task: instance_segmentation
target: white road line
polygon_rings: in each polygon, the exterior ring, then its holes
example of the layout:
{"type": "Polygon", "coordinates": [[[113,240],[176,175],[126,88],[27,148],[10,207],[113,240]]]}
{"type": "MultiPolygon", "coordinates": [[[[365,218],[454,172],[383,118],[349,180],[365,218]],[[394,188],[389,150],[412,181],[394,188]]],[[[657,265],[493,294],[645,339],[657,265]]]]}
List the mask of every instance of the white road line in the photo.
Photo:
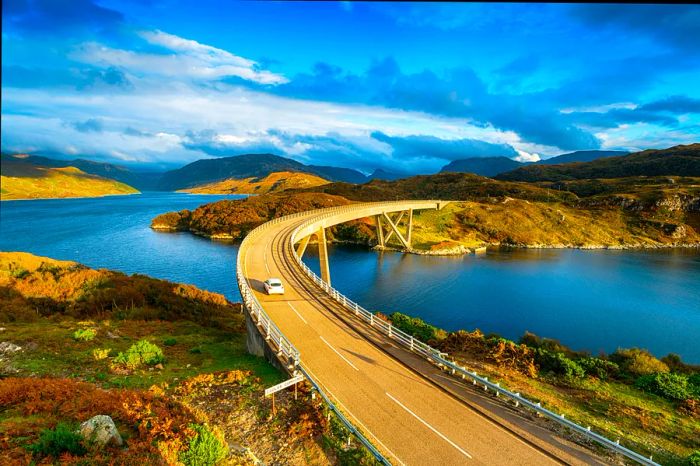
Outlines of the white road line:
{"type": "Polygon", "coordinates": [[[308,323],[304,318],[294,307],[289,301],[288,304],[290,307],[304,323],[308,325],[308,323]]]}
{"type": "Polygon", "coordinates": [[[425,421],[413,412],[390,394],[386,391],[386,395],[390,398],[406,411],[443,439],[468,458],[473,459],[471,455],[456,444],[425,421]]]}
{"type": "Polygon", "coordinates": [[[267,261],[267,250],[265,250],[264,253],[264,262],[269,278],[270,272],[270,270],[267,261]]]}
{"type": "Polygon", "coordinates": [[[325,384],[323,384],[313,371],[308,366],[304,365],[306,371],[310,374],[317,384],[322,386],[327,395],[334,400],[336,405],[341,407],[346,415],[350,416],[355,422],[355,423],[361,427],[363,431],[370,435],[374,440],[377,443],[397,461],[402,466],[406,466],[406,464],[395,454],[375,435],[339,400],[330,390],[325,384]]]}
{"type": "Polygon", "coordinates": [[[329,343],[327,342],[323,336],[320,336],[320,339],[330,348],[348,364],[354,369],[358,371],[360,370],[355,366],[355,365],[339,352],[329,343]]]}

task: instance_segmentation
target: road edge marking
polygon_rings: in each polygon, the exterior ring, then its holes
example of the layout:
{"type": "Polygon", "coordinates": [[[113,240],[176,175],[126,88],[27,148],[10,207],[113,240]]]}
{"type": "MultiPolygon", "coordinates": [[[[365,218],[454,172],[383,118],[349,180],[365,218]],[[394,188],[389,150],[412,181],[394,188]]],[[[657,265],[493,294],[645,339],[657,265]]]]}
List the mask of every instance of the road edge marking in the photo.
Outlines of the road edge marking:
{"type": "Polygon", "coordinates": [[[440,437],[447,442],[464,455],[470,459],[473,459],[472,455],[467,452],[462,448],[421,418],[389,393],[385,392],[387,396],[391,399],[407,412],[410,414],[440,437]]]}

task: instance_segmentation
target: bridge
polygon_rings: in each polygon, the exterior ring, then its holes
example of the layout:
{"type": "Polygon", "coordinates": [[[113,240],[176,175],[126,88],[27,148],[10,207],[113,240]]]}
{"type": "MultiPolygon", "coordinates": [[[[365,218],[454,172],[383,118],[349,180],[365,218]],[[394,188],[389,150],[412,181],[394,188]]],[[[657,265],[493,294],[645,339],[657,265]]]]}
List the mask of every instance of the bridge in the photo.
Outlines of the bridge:
{"type": "Polygon", "coordinates": [[[249,351],[267,358],[290,374],[303,374],[349,429],[383,463],[400,465],[513,464],[605,464],[604,460],[588,449],[557,435],[542,422],[546,419],[642,464],[656,464],[651,460],[564,418],[451,361],[448,356],[402,332],[331,288],[331,270],[326,245],[326,228],[361,217],[374,219],[380,245],[384,245],[394,234],[403,248],[410,249],[413,214],[417,211],[442,208],[446,201],[428,200],[365,203],[315,210],[277,218],[251,231],[240,246],[237,262],[237,277],[246,315],[249,351]],[[318,242],[321,277],[317,276],[300,260],[313,236],[318,242]],[[269,277],[281,278],[286,290],[284,295],[266,295],[262,282],[269,277]]]}

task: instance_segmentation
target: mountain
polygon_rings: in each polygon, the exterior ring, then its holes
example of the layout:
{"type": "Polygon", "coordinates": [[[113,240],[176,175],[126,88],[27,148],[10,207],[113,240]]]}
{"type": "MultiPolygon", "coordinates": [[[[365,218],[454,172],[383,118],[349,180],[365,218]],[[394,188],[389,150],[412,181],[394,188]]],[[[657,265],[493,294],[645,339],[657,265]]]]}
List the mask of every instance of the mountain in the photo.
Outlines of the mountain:
{"type": "Polygon", "coordinates": [[[328,180],[358,184],[364,183],[370,180],[369,178],[360,172],[353,169],[329,166],[307,165],[308,169],[319,176],[328,180]]]}
{"type": "Polygon", "coordinates": [[[271,154],[246,154],[235,156],[199,160],[178,169],[166,172],[158,184],[159,188],[165,190],[176,190],[192,188],[205,184],[231,179],[264,178],[272,173],[283,172],[296,172],[307,173],[334,181],[344,181],[350,179],[357,179],[366,180],[363,174],[354,170],[335,167],[321,166],[308,166],[294,160],[271,154]]]}
{"type": "MultiPolygon", "coordinates": [[[[546,164],[546,165],[577,162],[589,162],[597,159],[615,156],[620,156],[627,155],[629,152],[621,151],[607,151],[592,150],[588,151],[577,151],[553,157],[535,162],[535,164],[546,164]]],[[[516,166],[512,169],[518,168],[516,166]]]]}
{"type": "Polygon", "coordinates": [[[370,180],[382,180],[391,181],[409,177],[412,175],[410,174],[399,172],[393,172],[378,168],[367,178],[370,180]]]}
{"type": "Polygon", "coordinates": [[[23,154],[20,156],[14,156],[18,162],[27,163],[47,167],[59,168],[70,167],[74,167],[79,169],[86,173],[118,181],[140,190],[151,190],[155,189],[158,181],[163,174],[159,172],[137,172],[123,166],[107,163],[83,159],[64,160],[51,158],[41,155],[29,155],[23,154]]]}
{"type": "Polygon", "coordinates": [[[0,200],[17,199],[57,198],[78,197],[95,197],[139,193],[136,189],[118,181],[90,174],[74,166],[52,167],[27,161],[25,157],[10,156],[2,154],[0,200]]]}
{"type": "Polygon", "coordinates": [[[289,189],[296,189],[311,188],[329,183],[329,181],[312,174],[296,172],[275,172],[263,178],[250,177],[242,180],[231,178],[182,190],[180,191],[199,194],[263,194],[279,192],[289,189]]]}
{"type": "Polygon", "coordinates": [[[452,172],[461,173],[471,173],[483,176],[492,177],[501,173],[513,170],[525,164],[503,156],[496,157],[474,157],[452,161],[441,169],[441,173],[448,173],[452,172]]]}
{"type": "Polygon", "coordinates": [[[683,145],[661,150],[649,150],[622,156],[607,157],[588,162],[580,162],[552,165],[530,165],[496,176],[500,180],[533,182],[538,181],[561,181],[583,179],[615,178],[637,176],[700,176],[700,143],[683,145]]]}

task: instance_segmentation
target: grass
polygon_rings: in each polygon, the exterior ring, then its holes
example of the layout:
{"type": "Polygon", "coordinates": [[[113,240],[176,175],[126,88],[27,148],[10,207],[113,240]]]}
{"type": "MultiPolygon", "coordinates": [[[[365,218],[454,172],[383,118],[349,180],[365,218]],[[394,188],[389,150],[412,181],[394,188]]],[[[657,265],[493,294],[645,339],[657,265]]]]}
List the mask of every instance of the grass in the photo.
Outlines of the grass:
{"type": "Polygon", "coordinates": [[[110,179],[88,174],[74,167],[52,168],[14,162],[3,159],[1,180],[2,188],[0,199],[4,200],[19,199],[86,197],[98,197],[108,195],[131,194],[138,193],[139,191],[123,183],[110,179]]]}
{"type": "Polygon", "coordinates": [[[266,384],[272,385],[282,380],[284,376],[265,360],[248,354],[245,345],[245,335],[207,328],[188,321],[167,322],[161,321],[108,321],[94,322],[98,334],[92,341],[75,341],[71,336],[78,324],[69,318],[58,322],[46,319],[37,322],[4,324],[6,331],[13,335],[13,343],[27,349],[17,354],[11,363],[20,376],[40,376],[75,377],[98,383],[106,387],[141,388],[182,380],[203,372],[242,369],[251,370],[266,384]],[[96,361],[93,350],[109,349],[111,354],[126,352],[131,345],[144,338],[157,343],[172,337],[177,338],[177,344],[162,347],[166,360],[162,370],[145,367],[130,374],[122,374],[109,371],[113,356],[96,361]],[[189,352],[194,348],[200,348],[200,353],[189,352]]]}
{"type": "Polygon", "coordinates": [[[181,192],[185,192],[201,194],[264,194],[283,191],[287,189],[297,189],[310,188],[328,184],[327,180],[311,174],[294,172],[274,172],[262,178],[228,179],[221,181],[206,184],[191,188],[180,190],[181,192]]]}
{"type": "Polygon", "coordinates": [[[687,235],[681,238],[674,238],[671,230],[665,230],[665,225],[681,224],[686,220],[663,212],[632,214],[620,209],[580,209],[560,203],[547,203],[507,198],[503,201],[483,202],[454,202],[439,211],[424,211],[414,217],[413,244],[416,249],[428,250],[460,245],[472,248],[497,244],[526,245],[545,245],[562,247],[617,247],[672,244],[680,241],[687,243],[700,242],[700,234],[691,228],[687,228],[687,235]]]}

